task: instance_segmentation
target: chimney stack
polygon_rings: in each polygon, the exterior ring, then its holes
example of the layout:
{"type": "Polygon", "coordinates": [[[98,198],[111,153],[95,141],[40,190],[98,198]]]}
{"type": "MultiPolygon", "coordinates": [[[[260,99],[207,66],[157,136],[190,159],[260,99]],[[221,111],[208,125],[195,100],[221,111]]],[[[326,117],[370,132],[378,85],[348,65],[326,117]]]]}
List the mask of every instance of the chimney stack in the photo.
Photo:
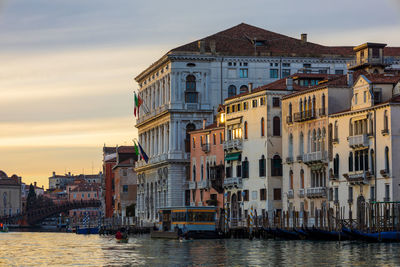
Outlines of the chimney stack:
{"type": "Polygon", "coordinates": [[[293,90],[293,79],[291,77],[287,77],[289,78],[286,78],[286,89],[289,90],[293,90]]]}
{"type": "Polygon", "coordinates": [[[301,41],[304,45],[307,41],[307,34],[306,33],[302,33],[301,36],[301,41]]]}
{"type": "Polygon", "coordinates": [[[53,176],[54,178],[56,174],[54,170],[53,172],[53,176]]]}
{"type": "Polygon", "coordinates": [[[203,40],[199,40],[198,42],[198,46],[200,54],[204,54],[205,52],[205,41],[203,40]]]}
{"type": "Polygon", "coordinates": [[[34,185],[35,189],[37,186],[37,182],[35,180],[34,185]]]}
{"type": "Polygon", "coordinates": [[[347,77],[347,84],[348,86],[352,86],[354,81],[353,80],[353,72],[349,71],[348,70],[347,77]]]}
{"type": "Polygon", "coordinates": [[[216,52],[216,44],[215,40],[210,40],[209,46],[210,44],[210,50],[212,54],[215,54],[216,52]]]}
{"type": "Polygon", "coordinates": [[[206,125],[206,119],[203,119],[203,131],[205,129],[206,125]]]}
{"type": "Polygon", "coordinates": [[[251,83],[248,83],[249,92],[252,92],[253,88],[253,83],[249,82],[251,83]]]}

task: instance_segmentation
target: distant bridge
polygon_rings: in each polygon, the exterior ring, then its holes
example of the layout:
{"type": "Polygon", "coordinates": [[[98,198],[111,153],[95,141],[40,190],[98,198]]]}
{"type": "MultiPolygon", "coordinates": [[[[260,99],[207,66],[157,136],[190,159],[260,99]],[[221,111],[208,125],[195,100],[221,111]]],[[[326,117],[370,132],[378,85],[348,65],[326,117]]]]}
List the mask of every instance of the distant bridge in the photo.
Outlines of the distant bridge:
{"type": "Polygon", "coordinates": [[[0,217],[0,222],[8,224],[30,225],[34,225],[42,221],[47,218],[55,215],[60,213],[75,209],[79,209],[93,207],[100,207],[102,203],[98,200],[86,200],[84,201],[68,201],[53,205],[45,207],[36,208],[22,214],[10,216],[6,216],[0,217]]]}

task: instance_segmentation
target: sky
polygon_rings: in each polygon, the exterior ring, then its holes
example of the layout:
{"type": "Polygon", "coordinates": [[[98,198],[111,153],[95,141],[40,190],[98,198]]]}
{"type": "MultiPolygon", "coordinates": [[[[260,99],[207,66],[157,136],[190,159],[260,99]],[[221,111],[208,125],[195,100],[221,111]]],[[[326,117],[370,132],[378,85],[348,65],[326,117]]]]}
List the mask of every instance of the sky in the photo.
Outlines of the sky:
{"type": "Polygon", "coordinates": [[[307,33],[309,41],[326,45],[356,45],[366,42],[383,42],[391,46],[400,46],[400,0],[337,0],[333,1],[303,0],[300,5],[298,0],[215,0],[191,1],[171,0],[167,1],[107,0],[0,0],[0,169],[10,175],[17,174],[28,184],[34,181],[48,188],[48,178],[54,171],[59,174],[70,172],[77,174],[97,173],[102,170],[102,146],[132,145],[132,140],[137,134],[133,112],[133,93],[138,87],[133,78],[171,49],[244,22],[261,28],[298,38],[301,33],[307,33]]]}

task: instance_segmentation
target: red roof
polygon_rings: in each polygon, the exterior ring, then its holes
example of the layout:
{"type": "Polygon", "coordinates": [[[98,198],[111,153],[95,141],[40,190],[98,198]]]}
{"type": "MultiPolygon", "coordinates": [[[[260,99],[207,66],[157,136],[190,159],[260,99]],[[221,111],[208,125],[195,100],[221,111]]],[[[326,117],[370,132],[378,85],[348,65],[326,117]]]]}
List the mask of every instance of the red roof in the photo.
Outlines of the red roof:
{"type": "Polygon", "coordinates": [[[372,83],[381,84],[394,84],[398,83],[400,79],[400,75],[387,74],[383,73],[385,74],[367,74],[363,75],[372,83]]]}
{"type": "Polygon", "coordinates": [[[117,152],[120,153],[135,153],[134,146],[120,146],[117,148],[117,152]]]}

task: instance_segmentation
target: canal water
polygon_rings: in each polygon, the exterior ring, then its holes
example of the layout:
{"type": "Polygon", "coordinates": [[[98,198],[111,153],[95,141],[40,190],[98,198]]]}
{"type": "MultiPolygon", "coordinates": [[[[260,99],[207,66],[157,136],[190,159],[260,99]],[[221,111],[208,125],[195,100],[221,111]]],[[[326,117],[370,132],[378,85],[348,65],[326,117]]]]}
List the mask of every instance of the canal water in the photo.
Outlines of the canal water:
{"type": "Polygon", "coordinates": [[[354,242],[323,242],[301,241],[250,240],[242,239],[216,240],[197,240],[182,242],[175,240],[153,240],[147,235],[132,237],[127,244],[117,244],[113,238],[94,235],[86,236],[67,233],[46,233],[13,232],[9,233],[0,233],[0,266],[122,266],[186,266],[190,265],[203,266],[310,266],[400,266],[400,244],[374,244],[354,242]]]}

